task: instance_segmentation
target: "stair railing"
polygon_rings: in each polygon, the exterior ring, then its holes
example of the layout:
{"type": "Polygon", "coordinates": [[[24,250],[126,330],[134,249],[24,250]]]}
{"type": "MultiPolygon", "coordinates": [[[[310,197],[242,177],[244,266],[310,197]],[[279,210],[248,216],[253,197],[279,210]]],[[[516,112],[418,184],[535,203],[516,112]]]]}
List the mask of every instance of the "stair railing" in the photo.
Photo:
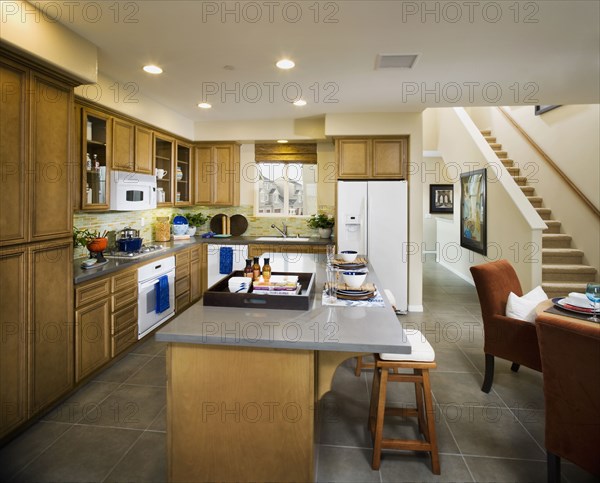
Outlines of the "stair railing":
{"type": "Polygon", "coordinates": [[[508,112],[501,107],[497,107],[497,108],[533,148],[556,172],[575,193],[592,211],[596,216],[600,218],[600,210],[596,207],[564,172],[560,168],[550,157],[527,133],[508,112]]]}

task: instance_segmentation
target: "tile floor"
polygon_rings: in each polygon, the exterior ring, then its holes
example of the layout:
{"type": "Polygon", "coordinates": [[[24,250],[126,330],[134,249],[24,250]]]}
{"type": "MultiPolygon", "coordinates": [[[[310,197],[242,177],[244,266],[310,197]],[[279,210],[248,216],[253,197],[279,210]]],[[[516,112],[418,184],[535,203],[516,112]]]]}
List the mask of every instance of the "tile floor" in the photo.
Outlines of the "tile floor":
{"type": "MultiPolygon", "coordinates": [[[[344,363],[336,372],[332,390],[322,398],[318,431],[317,478],[319,482],[482,481],[525,482],[546,481],[544,439],[544,411],[541,374],[523,367],[517,374],[511,372],[509,362],[497,360],[494,387],[488,395],[480,391],[483,363],[480,309],[474,288],[429,259],[424,266],[424,312],[399,317],[406,327],[419,328],[435,348],[438,367],[432,374],[432,388],[435,401],[442,473],[439,477],[431,474],[428,456],[389,451],[384,453],[380,471],[370,469],[371,443],[366,427],[372,373],[365,371],[355,378],[351,361],[344,363]]],[[[166,480],[165,386],[165,346],[151,339],[99,375],[19,437],[0,449],[0,481],[79,482],[158,482],[166,480]]],[[[414,402],[414,392],[408,385],[392,384],[387,401],[399,405],[414,402]]],[[[598,481],[574,465],[563,464],[563,482],[598,481]]],[[[396,425],[386,427],[387,434],[414,434],[415,428],[411,421],[397,419],[396,425]]]]}

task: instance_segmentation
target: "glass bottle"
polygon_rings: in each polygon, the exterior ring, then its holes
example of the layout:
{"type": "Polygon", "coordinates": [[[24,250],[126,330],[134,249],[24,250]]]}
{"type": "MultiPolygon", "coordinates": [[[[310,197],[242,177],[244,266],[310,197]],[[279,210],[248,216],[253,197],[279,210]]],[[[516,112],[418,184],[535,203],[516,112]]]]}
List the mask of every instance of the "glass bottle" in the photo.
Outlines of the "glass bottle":
{"type": "Polygon", "coordinates": [[[262,269],[262,273],[264,281],[268,282],[271,276],[271,267],[269,263],[270,258],[264,258],[264,264],[262,269]]]}
{"type": "Polygon", "coordinates": [[[259,281],[261,273],[261,270],[259,262],[259,257],[254,257],[254,262],[252,267],[253,271],[253,281],[259,281]]]}
{"type": "Polygon", "coordinates": [[[246,266],[244,269],[244,277],[246,277],[253,278],[253,274],[252,261],[251,259],[246,259],[246,266]]]}

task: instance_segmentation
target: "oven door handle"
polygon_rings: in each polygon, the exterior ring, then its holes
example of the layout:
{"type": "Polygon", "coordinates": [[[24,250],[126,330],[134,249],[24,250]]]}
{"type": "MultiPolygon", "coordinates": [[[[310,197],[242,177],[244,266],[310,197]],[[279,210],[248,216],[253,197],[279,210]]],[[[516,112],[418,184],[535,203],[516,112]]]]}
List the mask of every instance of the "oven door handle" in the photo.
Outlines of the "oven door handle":
{"type": "MultiPolygon", "coordinates": [[[[138,291],[140,292],[158,283],[158,278],[160,277],[158,277],[146,282],[139,284],[138,291]]],[[[170,274],[166,274],[164,275],[168,275],[170,274]]]]}

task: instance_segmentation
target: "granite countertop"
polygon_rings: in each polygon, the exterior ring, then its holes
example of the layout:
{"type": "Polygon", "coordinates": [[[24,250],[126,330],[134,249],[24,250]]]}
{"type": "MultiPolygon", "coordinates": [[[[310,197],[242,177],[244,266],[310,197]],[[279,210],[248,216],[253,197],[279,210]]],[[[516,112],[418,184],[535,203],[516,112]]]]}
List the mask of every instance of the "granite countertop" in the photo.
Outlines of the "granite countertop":
{"type": "MultiPolygon", "coordinates": [[[[351,352],[379,352],[410,353],[411,349],[400,323],[384,293],[385,307],[335,307],[322,305],[322,291],[325,278],[325,257],[321,255],[297,255],[293,264],[288,263],[290,257],[279,254],[271,258],[272,271],[314,272],[316,276],[315,298],[309,311],[234,308],[204,306],[201,300],[176,317],[155,334],[156,339],[164,342],[209,345],[220,345],[305,350],[321,350],[351,352]]],[[[374,282],[381,292],[381,286],[373,269],[369,266],[368,282],[374,282]]]]}
{"type": "Polygon", "coordinates": [[[311,237],[309,241],[295,242],[291,242],[290,239],[282,238],[272,241],[257,240],[262,237],[250,236],[233,236],[225,238],[211,238],[191,237],[190,240],[184,240],[165,242],[153,242],[167,247],[167,249],[154,254],[145,256],[137,259],[109,259],[108,263],[101,266],[88,269],[82,269],[81,264],[87,257],[75,259],[73,262],[73,269],[74,285],[107,275],[134,266],[147,263],[154,260],[174,255],[178,251],[197,244],[212,244],[235,245],[262,244],[287,244],[292,243],[300,245],[326,245],[332,243],[332,239],[325,239],[317,237],[311,237]]]}

